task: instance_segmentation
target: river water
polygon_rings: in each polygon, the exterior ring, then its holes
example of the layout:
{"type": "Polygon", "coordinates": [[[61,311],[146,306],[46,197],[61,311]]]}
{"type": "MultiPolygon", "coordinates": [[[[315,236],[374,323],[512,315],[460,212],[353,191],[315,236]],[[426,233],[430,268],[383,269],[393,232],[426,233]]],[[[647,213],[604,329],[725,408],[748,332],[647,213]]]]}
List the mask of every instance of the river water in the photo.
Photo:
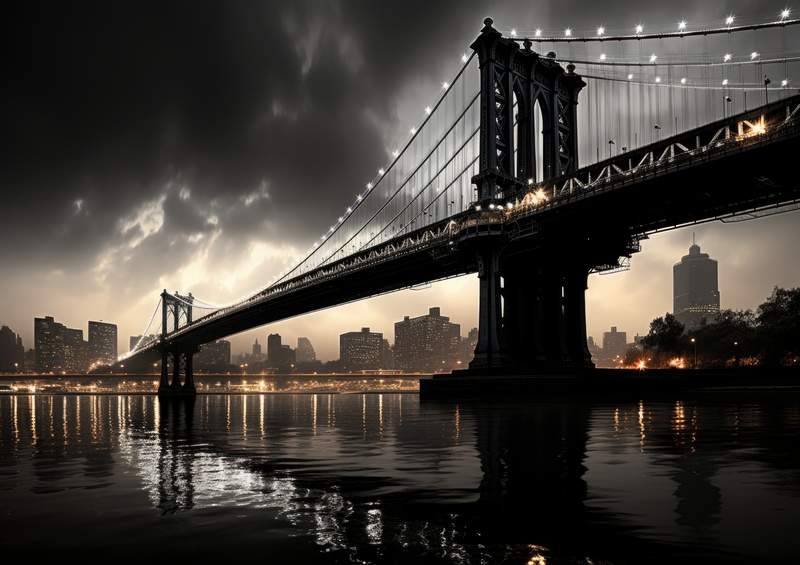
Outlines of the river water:
{"type": "Polygon", "coordinates": [[[0,554],[42,557],[47,553],[93,559],[137,560],[173,554],[205,560],[253,555],[261,561],[307,563],[624,563],[737,561],[744,562],[796,562],[800,542],[800,395],[718,394],[677,399],[606,401],[556,399],[455,402],[422,402],[417,394],[286,394],[202,395],[191,401],[162,402],[152,395],[4,395],[0,397],[0,554]]]}

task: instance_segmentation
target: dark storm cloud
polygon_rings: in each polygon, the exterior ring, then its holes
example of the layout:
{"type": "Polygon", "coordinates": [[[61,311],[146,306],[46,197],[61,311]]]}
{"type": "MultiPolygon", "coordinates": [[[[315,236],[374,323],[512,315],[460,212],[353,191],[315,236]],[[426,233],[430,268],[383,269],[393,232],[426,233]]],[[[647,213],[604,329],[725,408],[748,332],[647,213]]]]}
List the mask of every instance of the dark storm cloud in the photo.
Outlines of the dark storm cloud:
{"type": "MultiPolygon", "coordinates": [[[[117,234],[120,219],[163,192],[168,183],[183,182],[196,200],[229,202],[245,198],[267,183],[271,206],[217,216],[225,232],[253,234],[271,214],[285,237],[305,239],[317,233],[385,156],[381,135],[370,116],[378,116],[389,127],[395,118],[395,95],[411,74],[437,73],[436,57],[431,69],[419,68],[427,53],[435,49],[442,20],[457,27],[475,18],[465,9],[458,18],[446,3],[404,2],[392,6],[377,2],[100,3],[27,3],[3,24],[9,47],[2,107],[3,139],[2,189],[7,216],[1,228],[4,240],[13,244],[3,250],[35,260],[90,262],[117,234]],[[307,207],[311,195],[316,205],[307,207]]],[[[163,229],[188,234],[194,226],[177,222],[179,215],[175,209],[163,229]]]]}

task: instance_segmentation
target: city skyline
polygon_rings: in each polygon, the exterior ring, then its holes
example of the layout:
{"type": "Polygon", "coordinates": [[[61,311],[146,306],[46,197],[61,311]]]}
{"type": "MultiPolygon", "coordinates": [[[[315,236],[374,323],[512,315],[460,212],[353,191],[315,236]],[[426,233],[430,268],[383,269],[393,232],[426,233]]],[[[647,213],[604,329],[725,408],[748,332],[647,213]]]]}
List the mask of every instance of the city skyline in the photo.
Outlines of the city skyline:
{"type": "MultiPolygon", "coordinates": [[[[88,319],[114,320],[121,336],[138,335],[161,289],[180,289],[224,304],[263,287],[293,262],[315,237],[335,220],[342,203],[372,174],[371,165],[385,162],[397,141],[420,116],[419,100],[433,100],[461,57],[451,46],[473,40],[482,10],[492,13],[499,26],[517,25],[533,29],[540,21],[563,22],[576,19],[568,5],[543,6],[534,16],[522,1],[454,10],[444,2],[433,7],[410,2],[385,14],[375,6],[358,15],[346,8],[286,6],[280,18],[264,18],[274,33],[248,34],[244,14],[230,14],[236,40],[224,33],[192,39],[183,56],[207,43],[219,53],[227,78],[190,72],[186,64],[179,81],[206,97],[197,106],[185,105],[183,91],[174,89],[171,70],[135,45],[124,45],[120,60],[150,71],[144,76],[122,76],[119,90],[108,93],[96,82],[105,63],[101,52],[82,62],[79,70],[71,59],[45,60],[61,37],[55,28],[21,64],[39,74],[80,72],[89,88],[74,89],[60,80],[47,101],[54,110],[70,110],[38,125],[33,137],[49,140],[40,151],[26,141],[7,148],[8,162],[32,166],[9,168],[8,221],[2,225],[3,294],[0,298],[1,321],[32,343],[32,317],[54,313],[71,328],[88,319]],[[259,79],[236,49],[275,53],[259,79]],[[94,115],[98,108],[134,107],[149,100],[141,112],[103,114],[76,127],[70,115],[94,115]],[[39,158],[60,155],[65,146],[64,167],[37,174],[39,158]],[[399,60],[394,48],[412,28],[416,39],[399,60]],[[356,133],[343,144],[337,135],[343,115],[356,133]],[[163,86],[162,97],[141,97],[142,84],[163,86]],[[208,108],[232,118],[222,123],[207,120],[208,108]],[[438,20],[448,18],[447,45],[439,32],[438,20]],[[375,22],[388,22],[390,37],[374,31],[375,22]],[[312,139],[302,133],[312,126],[320,133],[312,139]],[[232,98],[223,97],[222,84],[236,92],[232,98]],[[104,91],[102,103],[87,94],[104,91]],[[172,251],[168,260],[159,252],[168,245],[172,251]],[[139,146],[160,148],[156,155],[139,146]]],[[[589,278],[587,317],[589,334],[596,337],[613,324],[641,334],[654,315],[669,311],[669,268],[688,242],[691,228],[724,267],[720,274],[726,308],[753,308],[774,286],[795,287],[800,275],[791,242],[800,237],[800,228],[791,214],[763,221],[705,225],[652,236],[632,259],[630,272],[589,278]]],[[[476,325],[477,281],[471,276],[433,284],[428,290],[403,291],[268,325],[267,329],[293,339],[303,335],[320,342],[320,327],[340,332],[365,323],[386,334],[397,317],[438,304],[464,327],[476,325]]],[[[648,27],[669,29],[679,8],[689,21],[715,21],[718,9],[686,2],[648,9],[648,27]]],[[[624,1],[580,8],[585,19],[625,22],[632,16],[624,1]]],[[[77,37],[107,34],[77,12],[62,15],[77,37]]],[[[9,139],[28,139],[29,122],[18,118],[34,110],[25,106],[9,122],[9,139]]],[[[186,15],[178,10],[161,15],[188,30],[204,23],[205,14],[186,15]]],[[[172,36],[157,28],[153,45],[174,49],[172,36]]],[[[255,331],[230,338],[235,352],[244,349],[255,331]]],[[[758,12],[778,13],[783,3],[763,2],[758,12]]],[[[750,13],[753,7],[745,2],[730,2],[732,11],[750,13]]],[[[325,344],[319,358],[334,358],[335,344],[325,344]]],[[[732,38],[731,49],[739,53],[745,47],[732,38]]]]}

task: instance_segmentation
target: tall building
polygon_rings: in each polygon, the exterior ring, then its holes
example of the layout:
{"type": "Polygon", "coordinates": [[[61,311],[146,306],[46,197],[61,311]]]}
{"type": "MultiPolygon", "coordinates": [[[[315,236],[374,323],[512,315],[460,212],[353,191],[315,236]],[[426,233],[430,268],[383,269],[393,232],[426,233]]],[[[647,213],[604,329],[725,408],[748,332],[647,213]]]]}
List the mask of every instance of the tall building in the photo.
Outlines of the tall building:
{"type": "Polygon", "coordinates": [[[720,309],[720,296],[718,286],[718,263],[705,253],[701,253],[700,247],[694,241],[689,250],[689,254],[682,257],[681,261],[673,266],[673,313],[678,321],[682,323],[687,330],[693,329],[712,321],[718,316],[720,309]]]}
{"type": "Polygon", "coordinates": [[[255,356],[260,356],[262,353],[262,348],[258,341],[257,337],[254,343],[252,346],[252,354],[255,358],[255,356]]]}
{"type": "Polygon", "coordinates": [[[295,364],[295,351],[288,345],[283,345],[280,334],[269,334],[267,338],[267,362],[270,367],[283,370],[287,370],[295,364]]]}
{"type": "Polygon", "coordinates": [[[87,372],[89,363],[88,360],[88,343],[83,340],[83,330],[64,327],[62,339],[63,345],[63,365],[62,370],[69,372],[87,372]]]}
{"type": "Polygon", "coordinates": [[[194,358],[194,365],[199,370],[224,370],[229,367],[231,360],[231,343],[226,340],[220,340],[203,344],[194,358]]]}
{"type": "Polygon", "coordinates": [[[267,338],[267,361],[276,365],[281,362],[282,340],[280,334],[269,334],[267,338]]]}
{"type": "Polygon", "coordinates": [[[65,370],[64,341],[66,326],[55,321],[50,315],[43,318],[34,318],[34,325],[35,368],[39,372],[46,372],[61,371],[65,370]]]}
{"type": "Polygon", "coordinates": [[[142,345],[149,343],[156,340],[159,337],[153,334],[149,334],[144,336],[140,335],[132,336],[129,337],[129,351],[132,351],[141,340],[142,345]]]}
{"type": "Polygon", "coordinates": [[[442,316],[438,307],[429,308],[429,314],[413,318],[406,316],[403,321],[395,322],[395,338],[394,351],[395,367],[407,371],[434,371],[448,369],[454,364],[455,357],[460,356],[460,325],[450,322],[448,317],[442,316]]]}
{"type": "Polygon", "coordinates": [[[604,332],[603,335],[602,348],[604,357],[610,360],[614,359],[617,356],[624,357],[627,349],[627,333],[618,331],[616,326],[612,326],[609,332],[604,332]]]}
{"type": "Polygon", "coordinates": [[[297,337],[296,357],[296,361],[298,364],[303,363],[309,363],[315,361],[316,359],[315,351],[309,339],[305,337],[297,337]]]}
{"type": "Polygon", "coordinates": [[[13,332],[7,325],[0,328],[0,372],[12,372],[21,371],[24,366],[24,349],[21,337],[13,332]]]}
{"type": "Polygon", "coordinates": [[[350,370],[377,369],[381,368],[384,338],[382,333],[370,332],[369,327],[363,327],[360,332],[348,332],[340,335],[340,361],[343,367],[350,370]]]}
{"type": "Polygon", "coordinates": [[[117,361],[117,325],[98,321],[88,321],[88,328],[89,356],[89,365],[93,364],[110,365],[117,361]]]}

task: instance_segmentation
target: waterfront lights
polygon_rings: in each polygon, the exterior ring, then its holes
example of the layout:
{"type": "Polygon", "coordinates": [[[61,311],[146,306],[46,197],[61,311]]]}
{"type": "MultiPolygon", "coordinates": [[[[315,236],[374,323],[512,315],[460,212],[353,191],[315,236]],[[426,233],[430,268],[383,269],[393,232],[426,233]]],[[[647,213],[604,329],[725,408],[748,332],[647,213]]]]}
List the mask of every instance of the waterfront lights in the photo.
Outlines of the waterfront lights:
{"type": "Polygon", "coordinates": [[[534,184],[534,179],[532,178],[528,178],[527,181],[527,183],[529,186],[534,184]]]}
{"type": "Polygon", "coordinates": [[[757,51],[753,51],[750,55],[750,60],[753,60],[759,57],[759,53],[757,51]]]}
{"type": "Polygon", "coordinates": [[[432,110],[430,106],[426,106],[425,108],[425,112],[428,116],[429,115],[432,113],[432,110]]]}
{"type": "Polygon", "coordinates": [[[726,62],[730,61],[732,57],[733,56],[729,53],[725,53],[727,54],[724,54],[723,61],[726,62]]]}
{"type": "Polygon", "coordinates": [[[465,52],[463,55],[462,53],[461,59],[462,63],[466,63],[468,60],[468,56],[465,52]]]}
{"type": "Polygon", "coordinates": [[[602,26],[601,26],[597,28],[597,35],[600,36],[604,35],[605,33],[605,28],[602,26]]]}
{"type": "Polygon", "coordinates": [[[783,9],[780,13],[780,20],[782,21],[788,19],[791,13],[791,9],[785,8],[787,9],[783,9]]]}
{"type": "Polygon", "coordinates": [[[542,30],[537,28],[534,33],[535,37],[541,37],[542,33],[542,30]]]}
{"type": "Polygon", "coordinates": [[[513,203],[509,202],[506,205],[507,209],[512,210],[514,206],[513,203]]]}
{"type": "Polygon", "coordinates": [[[682,84],[686,84],[687,80],[685,77],[683,77],[680,79],[680,83],[682,84]]]}
{"type": "Polygon", "coordinates": [[[496,209],[495,208],[495,204],[494,203],[490,203],[489,205],[489,209],[492,210],[496,209]]]}
{"type": "Polygon", "coordinates": [[[572,36],[572,32],[571,28],[567,28],[564,33],[565,35],[565,37],[570,37],[572,36]]]}
{"type": "Polygon", "coordinates": [[[657,55],[655,54],[651,54],[649,58],[649,62],[651,63],[655,63],[657,59],[657,55]]]}
{"type": "Polygon", "coordinates": [[[642,33],[643,31],[643,25],[641,24],[637,24],[635,27],[635,33],[638,35],[642,33]]]}
{"type": "Polygon", "coordinates": [[[729,27],[733,24],[735,20],[735,16],[734,15],[730,15],[725,18],[725,24],[729,27]]]}
{"type": "Polygon", "coordinates": [[[478,204],[479,205],[475,205],[475,209],[476,211],[480,211],[482,210],[482,206],[478,204]]]}
{"type": "Polygon", "coordinates": [[[679,31],[685,31],[687,26],[687,22],[683,20],[678,23],[678,27],[679,31]]]}

